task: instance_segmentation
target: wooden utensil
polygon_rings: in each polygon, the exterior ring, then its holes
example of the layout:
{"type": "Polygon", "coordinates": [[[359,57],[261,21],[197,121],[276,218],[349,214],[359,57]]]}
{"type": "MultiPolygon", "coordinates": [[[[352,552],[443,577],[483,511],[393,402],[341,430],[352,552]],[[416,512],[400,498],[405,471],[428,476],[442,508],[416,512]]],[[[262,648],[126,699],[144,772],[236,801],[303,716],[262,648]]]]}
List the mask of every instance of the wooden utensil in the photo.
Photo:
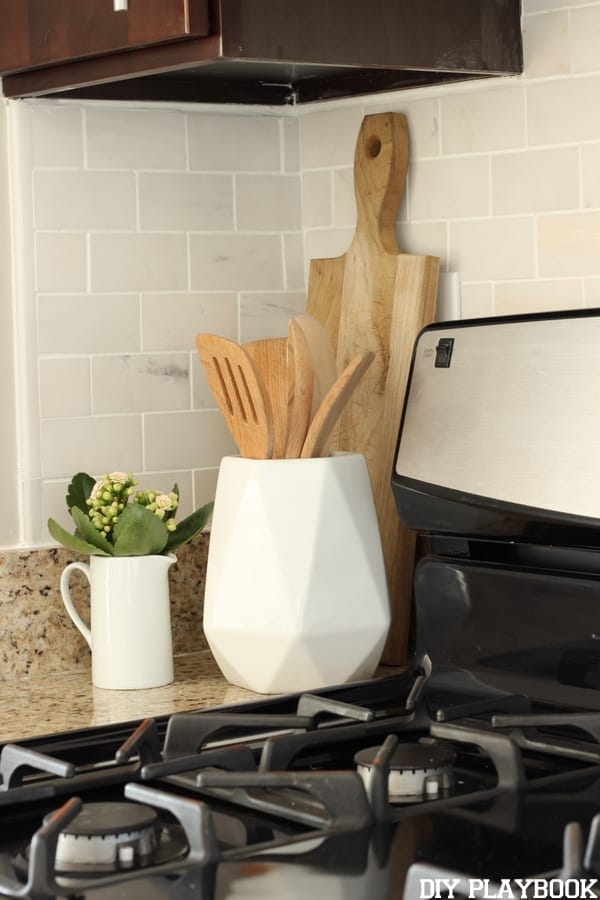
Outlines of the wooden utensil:
{"type": "Polygon", "coordinates": [[[311,418],[314,376],[311,357],[311,351],[303,330],[298,322],[294,319],[290,319],[288,325],[288,409],[287,432],[285,454],[286,458],[299,458],[301,453],[311,418]]]}
{"type": "Polygon", "coordinates": [[[319,321],[310,314],[302,314],[294,319],[302,330],[310,350],[313,372],[313,395],[311,415],[313,416],[326,394],[337,378],[338,374],[335,351],[330,337],[327,331],[319,321]]]}
{"type": "Polygon", "coordinates": [[[233,341],[215,335],[201,334],[196,336],[197,349],[210,386],[241,455],[250,458],[270,458],[273,446],[273,420],[270,402],[260,375],[253,361],[242,347],[233,341]]]}
{"type": "Polygon", "coordinates": [[[287,338],[273,338],[246,342],[242,346],[251,358],[261,376],[271,407],[273,423],[273,438],[272,457],[279,459],[285,456],[288,415],[288,382],[287,359],[287,338]]]}
{"type": "Polygon", "coordinates": [[[301,453],[301,458],[310,458],[324,455],[325,449],[334,427],[343,411],[364,375],[374,359],[374,354],[370,351],[366,351],[352,360],[334,383],[326,395],[310,425],[301,453]]]}
{"type": "Polygon", "coordinates": [[[392,625],[382,660],[396,665],[405,663],[411,600],[416,535],[400,524],[389,484],[414,339],[422,327],[434,319],[439,265],[439,258],[400,252],[394,228],[408,168],[408,133],[406,119],[402,114],[384,113],[364,117],[356,145],[354,175],[357,210],[356,232],[346,253],[334,259],[313,259],[310,265],[307,311],[324,325],[336,349],[338,369],[342,367],[360,351],[370,349],[376,359],[343,411],[332,448],[362,452],[367,460],[376,505],[392,605],[392,625]]]}

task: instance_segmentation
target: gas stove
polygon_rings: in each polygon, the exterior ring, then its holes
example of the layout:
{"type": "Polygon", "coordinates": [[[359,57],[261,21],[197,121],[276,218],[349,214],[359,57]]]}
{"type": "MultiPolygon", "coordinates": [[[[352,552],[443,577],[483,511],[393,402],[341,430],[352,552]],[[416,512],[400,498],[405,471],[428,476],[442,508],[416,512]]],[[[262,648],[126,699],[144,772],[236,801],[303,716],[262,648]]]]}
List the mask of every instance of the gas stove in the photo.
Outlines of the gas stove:
{"type": "Polygon", "coordinates": [[[439,671],[425,653],[402,675],[232,707],[145,720],[132,729],[114,726],[6,745],[0,753],[2,838],[0,842],[0,895],[11,897],[145,898],[338,897],[432,897],[447,889],[468,896],[485,883],[489,897],[505,883],[529,878],[532,885],[575,882],[585,891],[600,872],[596,833],[600,819],[600,714],[592,711],[568,712],[547,708],[522,695],[490,689],[475,694],[469,679],[439,671]]]}

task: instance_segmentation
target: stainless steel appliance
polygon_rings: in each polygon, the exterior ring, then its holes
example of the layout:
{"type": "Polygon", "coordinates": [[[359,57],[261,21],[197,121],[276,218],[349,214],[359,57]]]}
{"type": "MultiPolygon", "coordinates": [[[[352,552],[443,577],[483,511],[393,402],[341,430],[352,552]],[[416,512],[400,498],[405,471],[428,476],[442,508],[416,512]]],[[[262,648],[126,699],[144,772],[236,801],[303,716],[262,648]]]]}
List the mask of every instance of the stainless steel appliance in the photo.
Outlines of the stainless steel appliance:
{"type": "MultiPolygon", "coordinates": [[[[600,896],[600,701],[598,519],[580,507],[584,490],[572,490],[577,502],[569,509],[567,490],[547,492],[536,472],[544,460],[527,415],[510,408],[520,403],[517,381],[539,398],[529,409],[541,412],[545,398],[540,381],[553,371],[540,347],[540,334],[552,335],[551,363],[560,357],[562,376],[545,382],[555,390],[577,370],[578,396],[553,408],[564,424],[583,393],[591,404],[598,368],[591,335],[600,328],[600,313],[573,314],[431,326],[418,338],[392,480],[401,516],[423,533],[424,551],[415,574],[415,629],[412,664],[401,674],[299,695],[32,740],[3,747],[0,756],[0,896],[103,898],[371,898],[600,896]],[[525,502],[511,488],[508,465],[492,483],[484,480],[502,438],[510,451],[508,432],[516,419],[534,458],[527,481],[539,480],[525,502]],[[573,329],[587,341],[586,368],[582,367],[573,329]],[[503,368],[494,341],[501,341],[512,361],[503,368]],[[461,458],[472,447],[479,480],[461,458]],[[524,357],[533,369],[507,379],[524,357]],[[481,428],[479,404],[491,427],[481,428]]],[[[578,414],[568,424],[579,441],[586,427],[578,414]]],[[[577,451],[591,469],[594,454],[578,446],[577,451]]],[[[545,429],[547,456],[552,456],[551,429],[545,429]]],[[[580,465],[573,482],[585,484],[580,465]]],[[[572,477],[554,466],[555,478],[572,477]]]]}

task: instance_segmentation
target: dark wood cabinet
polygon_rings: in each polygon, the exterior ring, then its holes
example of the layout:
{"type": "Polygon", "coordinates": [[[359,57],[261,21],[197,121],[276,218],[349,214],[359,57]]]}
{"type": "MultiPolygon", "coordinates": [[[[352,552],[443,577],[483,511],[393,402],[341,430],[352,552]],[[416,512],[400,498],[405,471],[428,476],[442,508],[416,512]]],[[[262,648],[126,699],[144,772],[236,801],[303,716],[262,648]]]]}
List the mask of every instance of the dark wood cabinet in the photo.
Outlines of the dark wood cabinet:
{"type": "Polygon", "coordinates": [[[72,61],[128,49],[133,49],[194,36],[206,36],[209,32],[209,0],[131,0],[121,3],[116,0],[0,0],[0,69],[3,73],[72,61]]]}
{"type": "Polygon", "coordinates": [[[226,0],[0,0],[0,70],[6,97],[57,96],[143,100],[177,100],[290,104],[490,75],[519,73],[523,68],[519,0],[226,0]]]}

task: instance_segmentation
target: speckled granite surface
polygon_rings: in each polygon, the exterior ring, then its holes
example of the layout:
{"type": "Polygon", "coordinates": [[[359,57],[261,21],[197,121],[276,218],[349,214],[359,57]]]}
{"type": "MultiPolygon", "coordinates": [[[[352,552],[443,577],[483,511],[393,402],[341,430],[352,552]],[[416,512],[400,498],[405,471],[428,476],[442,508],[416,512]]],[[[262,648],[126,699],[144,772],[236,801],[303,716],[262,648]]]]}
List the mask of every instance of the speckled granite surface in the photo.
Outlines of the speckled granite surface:
{"type": "Polygon", "coordinates": [[[175,681],[165,687],[131,691],[104,690],[93,687],[88,670],[44,677],[35,676],[0,684],[0,743],[119,722],[137,721],[145,718],[189,710],[248,701],[260,696],[229,684],[223,677],[208,650],[175,658],[175,681]]]}
{"type": "MultiPolygon", "coordinates": [[[[60,577],[64,566],[77,559],[87,561],[84,557],[63,548],[0,552],[0,682],[47,674],[89,671],[91,662],[88,646],[71,621],[63,605],[59,587],[60,577]]],[[[202,628],[202,612],[209,534],[202,534],[177,551],[177,562],[169,571],[174,655],[196,652],[207,648],[202,628]]],[[[71,596],[83,619],[89,622],[89,589],[83,574],[74,573],[71,582],[71,596]]]]}

